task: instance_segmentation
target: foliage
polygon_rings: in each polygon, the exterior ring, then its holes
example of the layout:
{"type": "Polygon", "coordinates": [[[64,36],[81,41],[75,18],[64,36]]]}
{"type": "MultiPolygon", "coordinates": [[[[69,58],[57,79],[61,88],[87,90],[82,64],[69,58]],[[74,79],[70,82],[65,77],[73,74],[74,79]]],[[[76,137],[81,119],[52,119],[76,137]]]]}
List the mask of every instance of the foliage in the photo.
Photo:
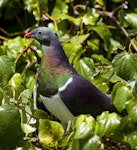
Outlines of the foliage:
{"type": "Polygon", "coordinates": [[[124,150],[137,149],[137,61],[137,42],[136,38],[137,22],[137,5],[136,0],[129,1],[128,8],[126,3],[121,0],[85,0],[81,1],[75,0],[25,0],[21,1],[17,0],[1,0],[0,5],[0,17],[1,21],[0,34],[0,107],[0,149],[8,150],[21,148],[25,150],[63,149],[86,150],[92,149],[96,150],[101,149],[122,149],[124,150]],[[124,117],[116,113],[112,113],[104,112],[95,118],[89,115],[83,115],[77,116],[75,121],[68,124],[67,130],[68,134],[64,134],[64,130],[61,124],[46,111],[44,111],[38,94],[37,97],[38,103],[37,105],[39,109],[34,108],[34,104],[36,97],[36,91],[34,87],[36,82],[35,78],[41,57],[40,44],[32,39],[27,40],[22,37],[27,31],[38,26],[47,26],[53,30],[57,35],[61,43],[70,62],[80,74],[89,80],[105,93],[112,95],[112,102],[120,113],[126,111],[127,115],[124,117]]]}

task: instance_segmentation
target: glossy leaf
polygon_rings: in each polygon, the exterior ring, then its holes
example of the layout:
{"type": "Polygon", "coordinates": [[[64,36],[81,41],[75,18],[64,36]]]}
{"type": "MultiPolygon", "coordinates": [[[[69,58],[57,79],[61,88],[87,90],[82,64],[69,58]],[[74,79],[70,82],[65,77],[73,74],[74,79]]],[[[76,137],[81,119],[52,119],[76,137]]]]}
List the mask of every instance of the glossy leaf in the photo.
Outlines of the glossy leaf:
{"type": "Polygon", "coordinates": [[[38,135],[39,139],[43,146],[50,147],[56,147],[58,143],[62,138],[64,133],[63,127],[57,122],[48,120],[49,119],[40,119],[39,122],[38,135]]]}
{"type": "Polygon", "coordinates": [[[56,3],[56,4],[52,12],[52,16],[53,18],[57,18],[60,17],[61,13],[67,13],[68,9],[68,7],[64,1],[62,0],[58,0],[56,3]]]}
{"type": "Polygon", "coordinates": [[[129,115],[134,122],[136,122],[137,120],[137,103],[136,99],[130,99],[130,100],[127,104],[126,110],[127,110],[129,115]]]}
{"type": "Polygon", "coordinates": [[[11,87],[16,87],[20,86],[23,82],[23,80],[20,74],[19,73],[15,73],[9,81],[9,85],[13,86],[11,87]]]}
{"type": "Polygon", "coordinates": [[[137,142],[136,144],[137,140],[137,131],[135,131],[137,130],[133,131],[127,135],[127,142],[131,145],[132,149],[136,149],[137,147],[137,142]]]}
{"type": "Polygon", "coordinates": [[[40,109],[36,109],[33,115],[35,118],[40,119],[49,119],[49,118],[48,114],[44,111],[40,109]]]}
{"type": "Polygon", "coordinates": [[[125,18],[126,20],[132,27],[137,28],[137,13],[130,13],[126,15],[125,18]]]}
{"type": "Polygon", "coordinates": [[[35,132],[36,130],[37,129],[27,124],[23,124],[21,125],[24,132],[28,134],[29,133],[35,132]]]}
{"type": "Polygon", "coordinates": [[[99,150],[101,145],[101,141],[99,137],[100,136],[95,135],[91,137],[83,140],[73,140],[72,147],[72,149],[77,150],[89,150],[90,149],[99,150]]]}
{"type": "Polygon", "coordinates": [[[124,109],[126,108],[126,104],[128,101],[128,100],[132,98],[133,94],[132,95],[132,90],[128,87],[125,85],[121,83],[119,83],[115,84],[115,85],[112,92],[112,99],[113,103],[119,112],[120,112],[124,109]]]}
{"type": "Polygon", "coordinates": [[[131,53],[130,54],[126,52],[121,52],[123,53],[120,53],[114,57],[113,61],[112,61],[115,71],[117,74],[118,75],[122,78],[126,80],[132,80],[137,70],[137,61],[134,55],[131,53]]]}
{"type": "Polygon", "coordinates": [[[80,55],[81,57],[82,50],[82,46],[80,44],[76,45],[78,44],[66,43],[68,44],[64,44],[64,47],[63,45],[66,54],[69,59],[70,64],[71,63],[74,62],[79,59],[80,55]]]}
{"type": "Polygon", "coordinates": [[[80,44],[84,42],[89,36],[91,34],[87,34],[83,35],[79,35],[73,36],[70,40],[71,43],[76,44],[80,44]]]}
{"type": "Polygon", "coordinates": [[[119,127],[121,118],[120,117],[120,116],[115,113],[113,113],[109,114],[108,112],[104,112],[99,116],[97,116],[95,131],[95,133],[102,137],[102,136],[106,136],[104,135],[109,134],[113,132],[119,127]]]}
{"type": "Polygon", "coordinates": [[[83,16],[82,20],[85,25],[93,25],[91,26],[95,25],[99,17],[99,15],[96,10],[97,9],[92,8],[94,9],[89,9],[87,13],[83,16]]]}
{"type": "Polygon", "coordinates": [[[75,128],[74,139],[83,139],[87,138],[93,134],[95,126],[95,121],[93,117],[92,116],[80,115],[76,120],[75,124],[75,128]]]}
{"type": "Polygon", "coordinates": [[[91,80],[92,77],[93,79],[93,75],[95,71],[94,62],[91,58],[84,57],[84,58],[77,61],[76,62],[74,66],[77,71],[78,71],[80,75],[84,76],[86,79],[91,80]]]}
{"type": "Polygon", "coordinates": [[[15,70],[15,64],[5,55],[1,56],[0,57],[0,83],[4,84],[8,83],[8,82],[13,74],[14,74],[15,70]]]}
{"type": "Polygon", "coordinates": [[[94,30],[96,32],[97,32],[98,35],[102,38],[104,42],[104,46],[105,50],[109,51],[107,50],[109,50],[110,42],[111,33],[105,24],[101,23],[99,23],[94,27],[91,29],[94,30]]]}
{"type": "Polygon", "coordinates": [[[1,140],[0,145],[0,149],[3,150],[10,149],[14,149],[20,140],[22,140],[22,138],[23,134],[22,134],[20,121],[21,121],[19,110],[14,107],[15,106],[9,105],[4,105],[0,107],[0,142],[1,140]]]}

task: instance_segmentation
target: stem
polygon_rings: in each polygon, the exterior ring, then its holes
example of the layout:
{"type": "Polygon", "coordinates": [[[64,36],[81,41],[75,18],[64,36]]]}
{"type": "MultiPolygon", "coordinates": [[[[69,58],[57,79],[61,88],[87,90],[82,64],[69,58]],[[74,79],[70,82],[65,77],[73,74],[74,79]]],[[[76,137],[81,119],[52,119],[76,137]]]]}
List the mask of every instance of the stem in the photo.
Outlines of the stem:
{"type": "Polygon", "coordinates": [[[58,28],[56,19],[55,19],[47,13],[45,14],[46,16],[47,17],[51,20],[53,21],[55,28],[56,32],[58,32],[58,28]]]}
{"type": "Polygon", "coordinates": [[[37,104],[37,82],[39,71],[37,71],[35,77],[34,85],[33,96],[34,105],[34,109],[38,109],[37,104]]]}
{"type": "Polygon", "coordinates": [[[125,28],[122,26],[121,26],[119,21],[115,16],[116,13],[122,9],[127,9],[128,8],[127,4],[129,4],[125,1],[122,5],[118,6],[115,10],[111,12],[105,11],[98,11],[99,14],[104,17],[108,17],[114,21],[121,30],[125,36],[129,41],[134,49],[137,51],[137,47],[132,40],[129,35],[125,28]]]}
{"type": "Polygon", "coordinates": [[[30,46],[33,42],[35,40],[32,40],[28,46],[22,50],[16,59],[14,63],[16,64],[19,59],[23,54],[23,53],[27,51],[30,46]]]}

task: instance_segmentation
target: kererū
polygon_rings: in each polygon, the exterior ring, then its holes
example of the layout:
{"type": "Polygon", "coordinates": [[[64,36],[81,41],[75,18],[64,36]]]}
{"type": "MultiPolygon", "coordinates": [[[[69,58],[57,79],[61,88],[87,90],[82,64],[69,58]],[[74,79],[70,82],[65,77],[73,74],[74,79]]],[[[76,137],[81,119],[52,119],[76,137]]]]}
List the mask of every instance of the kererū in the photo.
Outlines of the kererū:
{"type": "Polygon", "coordinates": [[[32,38],[36,39],[40,43],[42,51],[42,58],[40,66],[40,70],[38,80],[38,86],[40,94],[40,96],[44,104],[48,111],[58,118],[60,120],[66,123],[70,120],[74,120],[74,116],[76,116],[80,114],[90,114],[95,117],[100,114],[104,111],[115,112],[116,110],[113,104],[111,104],[110,98],[106,95],[104,94],[98,89],[89,81],[84,78],[85,77],[80,76],[76,70],[70,65],[62,47],[57,37],[49,28],[45,27],[39,27],[30,32],[25,34],[24,38],[32,38]]]}

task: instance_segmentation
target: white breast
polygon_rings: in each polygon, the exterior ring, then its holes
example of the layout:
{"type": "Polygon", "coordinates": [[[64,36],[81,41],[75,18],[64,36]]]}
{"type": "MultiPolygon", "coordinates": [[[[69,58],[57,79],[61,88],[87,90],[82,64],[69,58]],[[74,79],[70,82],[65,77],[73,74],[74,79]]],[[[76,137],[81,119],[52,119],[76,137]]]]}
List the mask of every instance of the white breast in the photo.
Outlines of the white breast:
{"type": "Polygon", "coordinates": [[[73,115],[69,110],[61,99],[59,95],[60,94],[57,94],[51,97],[52,98],[45,97],[41,95],[40,96],[45,106],[50,113],[51,113],[57,118],[63,122],[68,123],[68,121],[72,121],[74,120],[74,116],[73,115]]]}

